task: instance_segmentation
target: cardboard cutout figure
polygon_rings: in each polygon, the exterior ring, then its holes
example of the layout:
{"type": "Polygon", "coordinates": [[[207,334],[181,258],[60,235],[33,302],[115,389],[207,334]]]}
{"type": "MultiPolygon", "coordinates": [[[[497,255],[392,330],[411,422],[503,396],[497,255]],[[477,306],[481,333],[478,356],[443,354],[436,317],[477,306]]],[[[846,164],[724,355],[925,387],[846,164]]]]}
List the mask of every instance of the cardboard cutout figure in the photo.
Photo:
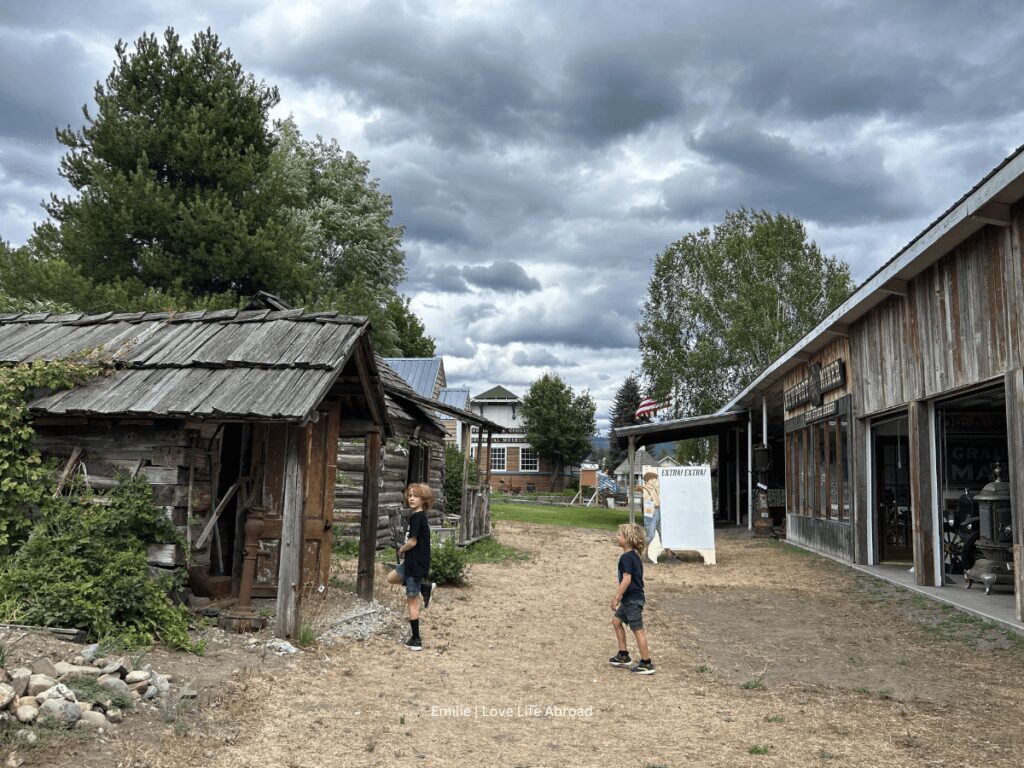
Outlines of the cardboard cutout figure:
{"type": "Polygon", "coordinates": [[[646,555],[650,562],[657,562],[658,557],[663,550],[660,531],[661,527],[661,500],[659,476],[656,467],[645,467],[642,476],[644,483],[638,488],[642,493],[642,505],[645,531],[648,543],[646,555]]]}

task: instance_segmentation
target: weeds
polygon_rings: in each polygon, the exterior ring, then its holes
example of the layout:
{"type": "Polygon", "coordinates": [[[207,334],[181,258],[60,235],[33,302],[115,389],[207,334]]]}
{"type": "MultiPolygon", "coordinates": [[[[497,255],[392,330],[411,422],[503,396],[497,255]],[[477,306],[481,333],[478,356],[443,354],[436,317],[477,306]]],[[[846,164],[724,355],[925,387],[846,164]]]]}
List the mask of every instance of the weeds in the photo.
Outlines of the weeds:
{"type": "Polygon", "coordinates": [[[768,755],[770,751],[770,746],[766,745],[753,745],[748,749],[748,753],[752,755],[768,755]]]}
{"type": "Polygon", "coordinates": [[[532,555],[521,550],[500,543],[492,537],[488,536],[469,545],[465,549],[467,563],[502,563],[511,561],[515,562],[528,561],[532,555]]]}
{"type": "Polygon", "coordinates": [[[761,678],[754,678],[743,683],[740,687],[745,690],[756,690],[764,688],[763,682],[761,678]]]}
{"type": "Polygon", "coordinates": [[[116,693],[100,685],[97,678],[82,675],[70,677],[66,682],[67,687],[73,692],[79,701],[97,702],[110,701],[112,705],[126,712],[132,710],[133,706],[132,698],[128,695],[116,693]]]}
{"type": "Polygon", "coordinates": [[[698,666],[695,671],[699,673],[711,673],[712,670],[711,667],[705,664],[701,664],[703,665],[698,666]]]}
{"type": "Polygon", "coordinates": [[[316,640],[316,630],[309,622],[303,622],[300,627],[297,639],[297,641],[300,646],[307,647],[313,644],[316,640]]]}
{"type": "Polygon", "coordinates": [[[764,718],[767,723],[783,723],[785,719],[784,716],[778,715],[768,715],[764,718]]]}

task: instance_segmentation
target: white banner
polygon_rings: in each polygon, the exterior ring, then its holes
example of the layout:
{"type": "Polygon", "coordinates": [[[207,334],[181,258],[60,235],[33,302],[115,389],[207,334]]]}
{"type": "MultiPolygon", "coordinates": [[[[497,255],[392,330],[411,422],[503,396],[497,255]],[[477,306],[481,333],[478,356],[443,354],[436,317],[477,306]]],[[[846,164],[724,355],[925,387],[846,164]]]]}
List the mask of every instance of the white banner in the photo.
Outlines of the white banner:
{"type": "Polygon", "coordinates": [[[662,546],[673,551],[699,551],[706,564],[715,564],[715,550],[710,466],[685,466],[681,467],[659,467],[659,476],[661,511],[661,532],[662,546]]]}

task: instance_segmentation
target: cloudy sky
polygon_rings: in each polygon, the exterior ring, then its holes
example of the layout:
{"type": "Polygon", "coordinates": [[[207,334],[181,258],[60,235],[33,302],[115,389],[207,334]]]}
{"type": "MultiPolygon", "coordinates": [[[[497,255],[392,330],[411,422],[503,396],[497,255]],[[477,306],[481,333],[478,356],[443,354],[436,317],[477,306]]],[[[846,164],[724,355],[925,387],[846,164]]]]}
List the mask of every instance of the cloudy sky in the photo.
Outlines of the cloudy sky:
{"type": "Polygon", "coordinates": [[[803,219],[823,251],[846,260],[860,283],[1023,141],[1021,85],[1024,66],[1024,10],[1013,1],[852,0],[609,2],[602,0],[440,0],[402,2],[211,0],[136,1],[6,0],[0,6],[0,237],[19,246],[43,216],[39,201],[71,190],[57,174],[56,126],[81,126],[81,108],[113,66],[115,42],[174,26],[185,41],[209,25],[246,69],[281,90],[277,117],[293,115],[305,137],[323,134],[364,159],[394,202],[396,223],[403,224],[410,277],[404,289],[444,358],[449,382],[478,392],[497,383],[521,394],[547,369],[595,396],[602,429],[617,386],[639,363],[635,330],[653,259],[668,244],[742,206],[777,210],[803,219]]]}

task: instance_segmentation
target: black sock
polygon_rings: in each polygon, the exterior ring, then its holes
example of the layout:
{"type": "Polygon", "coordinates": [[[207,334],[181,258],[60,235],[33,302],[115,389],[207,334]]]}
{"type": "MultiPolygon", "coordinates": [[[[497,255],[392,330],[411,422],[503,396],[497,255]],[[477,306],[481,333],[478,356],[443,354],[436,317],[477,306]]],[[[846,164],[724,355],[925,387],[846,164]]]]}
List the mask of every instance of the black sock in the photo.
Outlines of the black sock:
{"type": "Polygon", "coordinates": [[[645,659],[641,658],[641,663],[648,664],[652,663],[651,662],[651,659],[645,659]]]}
{"type": "Polygon", "coordinates": [[[417,618],[416,620],[410,619],[410,623],[412,635],[412,638],[419,639],[419,621],[417,618]]]}

